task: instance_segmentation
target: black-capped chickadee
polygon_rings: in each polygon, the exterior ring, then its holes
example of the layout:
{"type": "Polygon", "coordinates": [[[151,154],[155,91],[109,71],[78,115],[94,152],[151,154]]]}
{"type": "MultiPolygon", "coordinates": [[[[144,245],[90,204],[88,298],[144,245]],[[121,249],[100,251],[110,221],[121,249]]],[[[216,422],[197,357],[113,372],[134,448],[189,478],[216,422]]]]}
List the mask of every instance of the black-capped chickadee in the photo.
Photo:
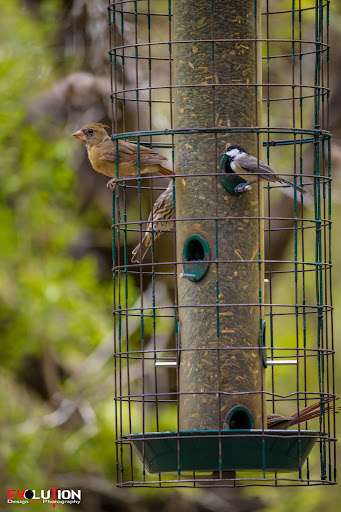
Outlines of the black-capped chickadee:
{"type": "Polygon", "coordinates": [[[250,173],[245,178],[248,182],[237,186],[235,190],[241,192],[249,189],[248,188],[249,182],[256,182],[258,176],[261,178],[270,182],[279,182],[290,186],[297,189],[302,194],[306,194],[307,190],[298,185],[295,186],[293,182],[275,173],[266,163],[259,161],[255,157],[251,155],[242,147],[238,145],[233,145],[228,147],[224,154],[228,157],[228,161],[226,165],[226,172],[231,171],[239,175],[242,175],[246,173],[250,173]],[[252,173],[257,173],[253,177],[252,173]]]}
{"type": "Polygon", "coordinates": [[[141,242],[135,248],[132,252],[132,262],[141,263],[152,243],[152,232],[153,232],[155,240],[164,232],[174,231],[174,222],[164,222],[165,220],[175,218],[173,207],[173,180],[168,185],[167,189],[162,192],[155,202],[149,216],[147,228],[141,242]]]}

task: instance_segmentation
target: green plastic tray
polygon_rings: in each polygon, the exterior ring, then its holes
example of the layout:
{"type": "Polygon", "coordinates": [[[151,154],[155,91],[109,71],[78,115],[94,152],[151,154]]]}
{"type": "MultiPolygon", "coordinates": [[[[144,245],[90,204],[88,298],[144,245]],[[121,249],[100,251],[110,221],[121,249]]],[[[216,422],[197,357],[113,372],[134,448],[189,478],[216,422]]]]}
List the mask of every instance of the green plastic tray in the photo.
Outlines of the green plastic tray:
{"type": "Polygon", "coordinates": [[[187,431],[173,432],[157,432],[132,434],[122,437],[131,443],[149,473],[168,472],[178,471],[178,466],[181,471],[216,471],[220,469],[225,471],[232,470],[258,470],[287,472],[298,471],[303,465],[320,433],[313,431],[279,430],[264,430],[264,437],[261,430],[223,430],[221,440],[221,455],[222,465],[219,469],[219,431],[187,431]],[[180,463],[178,464],[178,447],[179,445],[180,463]]]}

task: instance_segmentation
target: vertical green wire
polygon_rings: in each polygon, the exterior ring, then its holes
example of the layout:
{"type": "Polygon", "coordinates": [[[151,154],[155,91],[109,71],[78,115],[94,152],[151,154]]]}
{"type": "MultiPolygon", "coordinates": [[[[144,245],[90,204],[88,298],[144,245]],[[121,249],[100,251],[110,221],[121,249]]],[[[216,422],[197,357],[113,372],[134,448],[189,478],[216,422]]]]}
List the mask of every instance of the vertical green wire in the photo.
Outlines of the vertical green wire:
{"type": "MultiPolygon", "coordinates": [[[[303,283],[302,282],[303,289],[302,306],[303,306],[302,310],[303,322],[303,348],[306,349],[307,343],[307,320],[306,311],[305,282],[305,276],[303,271],[303,277],[302,275],[303,283]]],[[[303,162],[302,151],[300,154],[300,178],[301,176],[300,184],[302,185],[303,166],[303,162]]],[[[302,231],[302,240],[304,237],[304,221],[302,221],[301,229],[302,231]]],[[[302,213],[303,211],[303,196],[301,193],[301,203],[302,213]]],[[[301,96],[300,101],[303,100],[301,96]]]]}
{"type": "MultiPolygon", "coordinates": [[[[320,0],[319,5],[319,46],[320,50],[319,59],[319,68],[320,80],[321,78],[321,62],[323,58],[323,56],[322,52],[323,48],[321,44],[321,42],[323,35],[323,17],[324,15],[323,2],[324,1],[320,0]]],[[[321,101],[323,104],[324,100],[324,94],[323,89],[319,90],[319,112],[321,108],[321,101]]]]}
{"type": "MultiPolygon", "coordinates": [[[[295,27],[295,0],[292,0],[292,26],[295,27]]],[[[292,62],[295,62],[295,37],[293,37],[292,44],[292,62]]]]}
{"type": "Polygon", "coordinates": [[[302,479],[302,443],[301,438],[298,438],[298,451],[299,469],[299,479],[302,479]]]}
{"type": "Polygon", "coordinates": [[[316,50],[315,55],[316,55],[315,64],[315,87],[316,87],[314,95],[315,97],[315,125],[319,125],[320,104],[320,100],[321,94],[319,88],[320,79],[321,59],[321,39],[322,27],[321,25],[322,19],[320,3],[320,0],[316,0],[315,37],[316,50]]]}
{"type": "MultiPolygon", "coordinates": [[[[294,272],[295,290],[297,290],[298,278],[298,235],[297,202],[296,176],[295,174],[294,179],[295,186],[294,193],[294,263],[294,272]]],[[[298,316],[299,310],[297,302],[297,298],[296,296],[295,305],[295,309],[296,323],[298,320],[298,316]]],[[[294,148],[295,150],[296,139],[296,135],[294,135],[294,148]]],[[[297,346],[299,345],[299,341],[297,338],[297,346]]],[[[293,4],[295,7],[295,2],[293,4]]],[[[295,154],[297,152],[294,152],[294,156],[295,154]]],[[[296,158],[295,163],[296,165],[296,158]]]]}
{"type": "Polygon", "coordinates": [[[215,220],[215,247],[216,269],[216,324],[217,336],[219,339],[220,331],[220,327],[219,308],[219,281],[218,274],[219,270],[218,265],[219,252],[218,237],[218,222],[219,221],[215,220]]]}
{"type": "Polygon", "coordinates": [[[140,152],[140,136],[137,136],[137,167],[138,175],[137,173],[138,188],[138,192],[140,195],[141,191],[141,183],[140,176],[141,178],[140,170],[141,172],[140,157],[141,157],[140,152]]]}
{"type": "Polygon", "coordinates": [[[115,249],[116,245],[116,231],[115,222],[116,214],[115,216],[116,211],[115,204],[116,206],[115,199],[115,192],[112,192],[112,227],[113,225],[112,234],[112,250],[113,270],[113,278],[115,281],[116,271],[115,269],[116,265],[116,253],[115,249]]]}
{"type": "MultiPolygon", "coordinates": [[[[118,223],[116,240],[118,248],[120,247],[120,231],[121,215],[119,203],[119,188],[120,187],[116,186],[115,191],[115,195],[117,210],[117,221],[118,223]]],[[[121,342],[121,327],[122,320],[121,311],[121,307],[120,284],[120,278],[118,284],[119,285],[118,298],[119,303],[118,306],[119,313],[118,318],[119,342],[121,342]]],[[[119,176],[118,165],[118,159],[116,159],[116,178],[120,177],[119,176]]],[[[118,140],[116,140],[116,154],[118,154],[118,140]]]]}
{"type": "MultiPolygon", "coordinates": [[[[321,349],[321,336],[323,328],[323,280],[322,257],[321,228],[321,197],[320,174],[320,167],[319,163],[320,159],[319,146],[320,132],[319,128],[320,100],[321,100],[319,88],[320,83],[321,61],[320,55],[321,47],[320,43],[321,33],[321,22],[320,1],[316,0],[316,24],[315,22],[316,37],[315,86],[315,90],[314,94],[315,100],[315,126],[316,132],[315,137],[314,160],[314,179],[316,235],[316,293],[318,317],[317,322],[317,348],[321,349]]],[[[323,392],[323,358],[318,350],[318,369],[319,391],[323,392]]],[[[320,449],[321,479],[325,479],[325,456],[324,443],[320,442],[320,449]]],[[[322,419],[320,414],[320,431],[322,428],[322,419]]]]}
{"type": "MultiPolygon", "coordinates": [[[[119,188],[117,185],[115,189],[115,194],[117,210],[117,220],[118,224],[117,231],[117,235],[116,239],[118,248],[120,247],[120,231],[121,215],[119,201],[119,188]]],[[[122,322],[121,305],[120,286],[119,285],[118,299],[119,301],[118,308],[119,311],[118,318],[119,343],[121,343],[122,322]]],[[[118,157],[116,160],[116,178],[120,177],[119,176],[118,163],[118,157]]],[[[118,140],[116,140],[116,154],[118,154],[118,140]]],[[[120,279],[118,284],[120,285],[120,279]]]]}
{"type": "MultiPolygon", "coordinates": [[[[118,303],[117,307],[118,311],[118,336],[119,352],[122,353],[122,315],[121,292],[121,285],[120,270],[118,273],[118,303]]],[[[118,252],[120,249],[120,233],[121,215],[119,201],[119,188],[117,185],[115,190],[116,194],[117,218],[118,223],[117,232],[117,242],[118,252]]],[[[121,456],[120,459],[121,463],[120,468],[121,475],[123,475],[123,447],[120,443],[120,452],[121,456]]],[[[123,420],[122,409],[122,402],[120,402],[120,416],[121,434],[122,432],[122,424],[123,420]]],[[[122,360],[120,354],[119,359],[119,368],[118,370],[121,375],[122,369],[122,360]]],[[[118,159],[116,159],[116,173],[118,177],[118,159]]],[[[122,389],[120,385],[120,394],[122,394],[122,389]]],[[[117,140],[116,145],[116,150],[118,147],[117,140]]]]}
{"type": "MultiPolygon", "coordinates": [[[[322,292],[322,262],[321,253],[322,249],[321,242],[321,213],[320,180],[316,178],[313,179],[316,183],[316,191],[317,195],[315,203],[316,203],[316,215],[315,219],[316,223],[316,294],[318,310],[318,331],[317,340],[318,348],[320,348],[321,344],[322,318],[322,304],[321,302],[323,297],[322,292]]],[[[316,144],[315,151],[315,155],[316,173],[316,177],[320,177],[319,160],[319,149],[318,144],[316,144]]],[[[321,369],[320,365],[321,361],[321,356],[320,351],[318,355],[319,361],[319,381],[321,385],[321,369]]]]}
{"type": "MultiPolygon", "coordinates": [[[[258,269],[260,273],[261,271],[261,255],[259,251],[258,253],[258,269]]],[[[260,333],[262,333],[262,329],[263,321],[261,315],[260,315],[259,319],[259,323],[260,333]]],[[[259,294],[259,304],[261,307],[262,303],[262,291],[260,287],[259,291],[258,296],[259,294]]]]}
{"type": "MultiPolygon", "coordinates": [[[[326,23],[326,28],[328,29],[330,25],[330,10],[329,8],[330,4],[328,0],[327,4],[327,8],[326,23]]],[[[327,61],[328,64],[330,60],[330,49],[328,44],[327,49],[326,55],[327,61]]],[[[329,100],[329,91],[327,91],[327,100],[329,100]]]]}
{"type": "MultiPolygon", "coordinates": [[[[261,269],[262,271],[261,262],[261,255],[258,251],[258,270],[260,278],[259,281],[258,300],[260,308],[259,321],[259,327],[258,344],[261,349],[265,345],[265,341],[263,338],[263,321],[261,313],[262,311],[262,300],[261,277],[261,269]]],[[[255,80],[255,84],[254,90],[256,105],[256,111],[257,111],[258,83],[258,77],[256,72],[257,68],[257,63],[256,61],[255,80]]],[[[257,0],[254,0],[254,18],[256,21],[258,12],[257,11],[257,0]]],[[[256,49],[255,48],[256,53],[255,60],[257,57],[257,41],[255,41],[256,49]]],[[[262,351],[262,359],[264,365],[263,349],[262,351]]],[[[259,139],[257,135],[257,142],[259,139]]],[[[256,31],[255,34],[256,36],[256,31]]],[[[259,214],[260,216],[260,211],[259,214]]]]}
{"type": "MultiPolygon", "coordinates": [[[[137,173],[138,189],[138,194],[141,194],[141,186],[140,173],[141,169],[140,160],[140,136],[137,136],[137,167],[138,175],[137,173]]],[[[140,313],[141,329],[141,340],[145,339],[144,338],[144,319],[143,312],[142,308],[140,313]]]]}
{"type": "MultiPolygon", "coordinates": [[[[331,230],[331,186],[332,182],[331,177],[331,139],[329,138],[327,139],[328,145],[328,216],[329,224],[328,222],[329,230],[331,230]]],[[[333,260],[329,259],[329,264],[331,264],[333,260]]]]}
{"type": "MultiPolygon", "coordinates": [[[[124,270],[125,290],[125,297],[126,305],[128,302],[128,279],[127,258],[127,220],[126,207],[124,210],[124,263],[124,270]]],[[[126,191],[126,183],[127,182],[123,181],[123,193],[125,197],[126,191]]]]}
{"type": "MultiPolygon", "coordinates": [[[[216,325],[217,339],[220,335],[220,324],[219,293],[219,266],[218,262],[219,256],[219,250],[218,227],[218,222],[219,221],[215,220],[215,257],[216,261],[215,265],[216,269],[216,325]]],[[[215,58],[215,44],[214,39],[211,43],[211,53],[212,71],[212,75],[213,75],[214,66],[215,58]]],[[[211,10],[210,8],[211,16],[211,20],[214,14],[214,0],[211,0],[211,10]]],[[[214,76],[212,77],[212,84],[214,80],[214,76]]],[[[212,32],[212,40],[214,38],[212,32]]]]}
{"type": "MultiPolygon", "coordinates": [[[[122,40],[124,40],[124,15],[123,11],[120,11],[121,19],[121,28],[122,40]]],[[[124,56],[124,52],[123,50],[121,60],[122,64],[122,68],[124,69],[125,61],[124,56]]],[[[123,101],[125,101],[124,99],[123,101]]]]}
{"type": "MultiPolygon", "coordinates": [[[[137,27],[137,21],[138,23],[137,16],[137,3],[135,0],[134,5],[134,19],[135,27],[137,27]]],[[[139,46],[135,45],[135,59],[138,63],[139,58],[138,51],[138,47],[139,46]]],[[[136,90],[136,97],[137,107],[139,103],[139,92],[140,91],[136,90]]]]}
{"type": "MultiPolygon", "coordinates": [[[[168,22],[171,23],[172,21],[172,0],[168,0],[168,22]]],[[[168,51],[171,52],[172,50],[172,45],[170,42],[168,46],[168,51]]]]}
{"type": "MultiPolygon", "coordinates": [[[[331,140],[329,137],[327,140],[328,163],[328,185],[327,183],[328,189],[328,227],[329,233],[331,230],[331,140]]],[[[330,463],[330,480],[332,480],[332,473],[331,460],[330,463]]],[[[336,467],[334,467],[334,479],[336,482],[336,467]]],[[[330,257],[330,251],[329,254],[329,259],[328,261],[330,266],[332,263],[332,261],[330,257]]],[[[327,20],[329,20],[329,11],[327,7],[327,20]]],[[[327,4],[328,6],[329,8],[329,4],[327,4]]]]}

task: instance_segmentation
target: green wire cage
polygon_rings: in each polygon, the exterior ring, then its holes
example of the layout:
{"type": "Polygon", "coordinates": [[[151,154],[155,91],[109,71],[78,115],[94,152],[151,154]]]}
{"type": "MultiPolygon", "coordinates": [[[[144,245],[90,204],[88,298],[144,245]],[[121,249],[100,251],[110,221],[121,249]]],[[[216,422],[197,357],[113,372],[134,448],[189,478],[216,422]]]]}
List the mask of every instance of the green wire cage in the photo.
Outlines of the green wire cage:
{"type": "Polygon", "coordinates": [[[311,485],[336,483],[334,358],[331,279],[331,189],[330,134],[328,130],[329,70],[329,0],[244,0],[119,0],[108,4],[114,145],[123,138],[136,143],[138,178],[121,178],[117,170],[117,185],[113,197],[113,247],[116,470],[118,486],[178,486],[311,485]],[[243,146],[259,162],[264,161],[281,176],[291,180],[294,186],[262,179],[259,171],[250,187],[248,177],[234,173],[226,150],[233,145],[243,146]],[[141,146],[150,147],[167,158],[172,177],[141,174],[141,146]],[[144,242],[147,235],[150,248],[143,260],[131,262],[133,247],[144,242]],[[162,205],[167,213],[157,217],[162,205]]]}

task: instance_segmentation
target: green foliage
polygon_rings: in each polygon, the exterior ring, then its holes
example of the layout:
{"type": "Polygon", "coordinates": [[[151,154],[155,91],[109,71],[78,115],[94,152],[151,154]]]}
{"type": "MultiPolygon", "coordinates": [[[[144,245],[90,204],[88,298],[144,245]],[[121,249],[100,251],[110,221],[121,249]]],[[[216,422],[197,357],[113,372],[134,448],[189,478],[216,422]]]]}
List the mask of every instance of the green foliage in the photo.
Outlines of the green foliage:
{"type": "MultiPolygon", "coordinates": [[[[92,471],[106,472],[110,478],[113,472],[113,451],[107,448],[113,445],[113,414],[103,414],[103,407],[112,410],[112,402],[109,397],[105,405],[98,405],[98,419],[86,426],[81,422],[68,429],[53,428],[49,423],[50,407],[19,383],[23,366],[28,356],[42,357],[45,347],[51,347],[65,373],[62,393],[77,405],[90,393],[95,394],[88,384],[71,377],[81,363],[112,331],[111,309],[112,295],[111,275],[104,283],[97,280],[97,261],[92,257],[75,260],[69,250],[88,227],[79,214],[80,209],[75,188],[75,179],[71,164],[71,153],[74,141],[61,133],[59,138],[48,141],[25,121],[29,102],[56,79],[54,68],[54,54],[50,47],[56,24],[58,2],[44,2],[41,19],[33,19],[20,2],[1,0],[0,61],[0,127],[1,167],[0,208],[2,263],[0,270],[0,319],[2,331],[0,363],[2,367],[1,387],[3,391],[0,406],[6,413],[1,415],[2,430],[1,451],[6,472],[1,478],[4,489],[35,487],[40,489],[51,485],[50,475],[67,471],[81,471],[91,466],[92,471]]],[[[103,380],[112,370],[104,361],[104,370],[100,368],[103,380]]],[[[96,212],[86,213],[90,224],[96,212]]],[[[106,236],[111,237],[110,224],[106,236]]],[[[112,396],[112,387],[107,393],[112,396]]]]}

